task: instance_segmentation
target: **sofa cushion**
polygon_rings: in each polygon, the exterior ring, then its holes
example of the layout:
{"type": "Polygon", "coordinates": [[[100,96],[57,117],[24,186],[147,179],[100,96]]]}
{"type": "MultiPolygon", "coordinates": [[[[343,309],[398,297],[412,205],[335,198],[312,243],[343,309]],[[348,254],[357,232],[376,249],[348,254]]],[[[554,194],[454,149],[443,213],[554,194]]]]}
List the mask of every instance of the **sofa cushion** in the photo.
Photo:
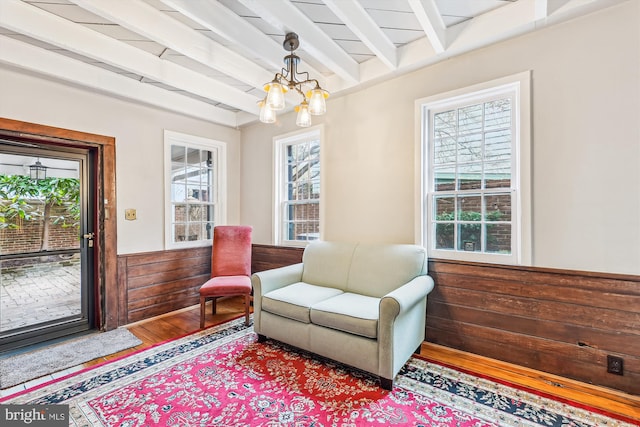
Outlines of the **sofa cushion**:
{"type": "Polygon", "coordinates": [[[425,248],[417,245],[403,244],[386,245],[382,244],[359,244],[354,252],[350,269],[348,283],[345,291],[358,294],[380,298],[418,276],[427,274],[427,257],[425,248]]]}
{"type": "Polygon", "coordinates": [[[269,292],[262,297],[262,310],[285,317],[306,323],[310,323],[310,307],[318,302],[335,296],[344,292],[338,289],[313,285],[302,282],[298,282],[269,292]]]}
{"type": "Polygon", "coordinates": [[[345,290],[346,287],[353,254],[357,244],[344,242],[313,241],[305,249],[303,255],[303,267],[302,282],[345,290]]]}
{"type": "Polygon", "coordinates": [[[310,316],[312,324],[331,328],[366,337],[371,338],[377,338],[377,331],[379,312],[379,305],[380,299],[351,293],[342,293],[314,304],[311,308],[310,316]]]}

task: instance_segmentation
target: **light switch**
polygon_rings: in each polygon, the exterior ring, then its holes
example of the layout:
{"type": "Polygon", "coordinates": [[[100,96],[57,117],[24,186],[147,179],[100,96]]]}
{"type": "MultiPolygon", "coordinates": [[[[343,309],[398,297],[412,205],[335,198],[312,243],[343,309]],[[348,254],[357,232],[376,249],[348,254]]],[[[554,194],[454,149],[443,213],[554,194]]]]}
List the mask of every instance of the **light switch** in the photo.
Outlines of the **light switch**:
{"type": "Polygon", "coordinates": [[[136,220],[136,209],[125,209],[125,219],[128,220],[136,220]]]}

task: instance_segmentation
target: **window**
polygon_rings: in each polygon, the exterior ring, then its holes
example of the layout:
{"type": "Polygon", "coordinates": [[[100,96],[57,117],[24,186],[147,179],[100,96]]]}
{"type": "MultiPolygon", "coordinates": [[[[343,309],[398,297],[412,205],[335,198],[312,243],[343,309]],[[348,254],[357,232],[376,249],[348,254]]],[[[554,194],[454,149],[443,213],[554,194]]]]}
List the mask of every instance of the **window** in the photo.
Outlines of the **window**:
{"type": "Polygon", "coordinates": [[[310,241],[320,239],[321,179],[321,143],[322,127],[317,127],[311,130],[282,137],[275,138],[275,195],[274,234],[277,244],[283,245],[300,246],[305,245],[310,241]]]}
{"type": "Polygon", "coordinates": [[[529,246],[530,216],[528,212],[530,194],[527,162],[529,157],[529,113],[528,100],[529,74],[525,73],[517,76],[417,102],[421,119],[421,150],[423,154],[421,180],[422,196],[422,240],[431,257],[511,264],[529,263],[530,250],[524,247],[523,236],[529,246]]]}
{"type": "Polygon", "coordinates": [[[214,225],[225,223],[225,189],[226,147],[225,143],[208,139],[169,131],[165,131],[165,198],[166,202],[165,215],[166,228],[165,233],[165,247],[173,248],[211,245],[214,225]]]}

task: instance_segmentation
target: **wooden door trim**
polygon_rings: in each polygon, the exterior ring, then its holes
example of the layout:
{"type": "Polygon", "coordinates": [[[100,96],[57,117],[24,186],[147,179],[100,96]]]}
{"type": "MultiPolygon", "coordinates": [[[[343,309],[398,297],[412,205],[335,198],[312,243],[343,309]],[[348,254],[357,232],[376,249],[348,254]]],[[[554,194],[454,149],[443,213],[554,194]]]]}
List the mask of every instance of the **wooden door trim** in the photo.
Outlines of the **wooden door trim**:
{"type": "Polygon", "coordinates": [[[104,304],[97,304],[96,319],[101,329],[108,330],[116,328],[118,324],[118,292],[117,269],[117,222],[115,166],[115,138],[111,137],[4,118],[0,118],[0,136],[20,140],[26,140],[35,144],[97,149],[98,155],[96,163],[96,180],[98,193],[96,197],[95,216],[95,222],[97,231],[96,252],[96,286],[104,304]]]}

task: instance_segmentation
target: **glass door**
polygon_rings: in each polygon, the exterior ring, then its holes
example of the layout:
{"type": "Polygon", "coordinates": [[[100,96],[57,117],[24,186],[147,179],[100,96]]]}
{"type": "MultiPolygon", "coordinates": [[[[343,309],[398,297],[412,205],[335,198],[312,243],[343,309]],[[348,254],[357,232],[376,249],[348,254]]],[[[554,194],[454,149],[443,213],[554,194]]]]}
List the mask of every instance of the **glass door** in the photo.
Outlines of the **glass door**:
{"type": "Polygon", "coordinates": [[[94,327],[93,274],[93,214],[90,210],[93,186],[90,177],[91,154],[89,150],[67,149],[44,149],[17,142],[0,141],[0,352],[86,331],[94,327]]]}

